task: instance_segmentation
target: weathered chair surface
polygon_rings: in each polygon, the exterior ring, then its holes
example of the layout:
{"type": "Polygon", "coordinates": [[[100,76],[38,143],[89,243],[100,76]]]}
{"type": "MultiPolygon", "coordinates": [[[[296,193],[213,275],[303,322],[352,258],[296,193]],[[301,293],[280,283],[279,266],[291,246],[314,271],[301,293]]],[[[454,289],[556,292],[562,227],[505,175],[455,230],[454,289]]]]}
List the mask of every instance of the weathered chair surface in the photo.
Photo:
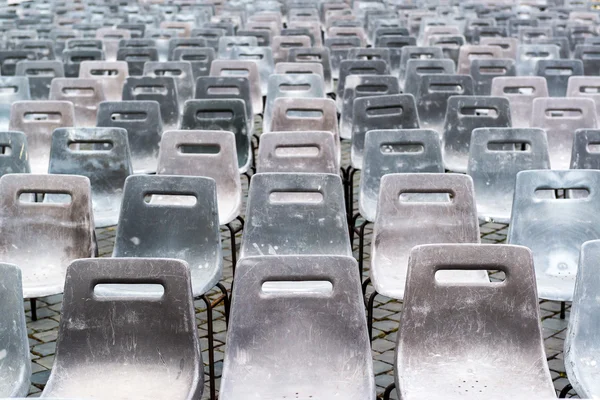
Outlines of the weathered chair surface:
{"type": "Polygon", "coordinates": [[[0,248],[3,255],[2,261],[19,265],[23,274],[23,293],[25,298],[33,298],[62,293],[67,265],[74,259],[91,257],[95,254],[94,229],[89,179],[81,176],[62,175],[10,174],[0,178],[0,233],[0,248]],[[64,203],[30,202],[23,198],[30,197],[32,193],[57,194],[66,194],[70,196],[69,201],[64,203]]]}
{"type": "Polygon", "coordinates": [[[569,78],[565,97],[580,97],[593,99],[596,105],[596,113],[597,117],[600,116],[600,77],[594,76],[573,76],[569,78]]]}
{"type": "Polygon", "coordinates": [[[539,60],[536,65],[535,75],[544,77],[546,80],[550,97],[565,97],[567,94],[567,90],[570,77],[583,75],[583,65],[581,60],[570,60],[558,59],[556,60],[539,60]]]}
{"type": "Polygon", "coordinates": [[[26,76],[29,82],[30,94],[32,100],[48,100],[49,97],[51,81],[56,77],[64,77],[64,67],[62,62],[57,60],[26,60],[17,62],[15,73],[16,76],[26,76]]]}
{"type": "Polygon", "coordinates": [[[188,130],[219,130],[233,132],[236,140],[236,147],[239,169],[241,173],[246,172],[252,162],[251,137],[246,119],[246,108],[243,100],[235,98],[224,98],[222,99],[202,99],[190,100],[185,103],[181,129],[188,130]]]}
{"type": "Polygon", "coordinates": [[[114,127],[123,128],[127,130],[132,165],[134,173],[155,173],[159,148],[159,144],[163,130],[159,104],[155,101],[118,101],[116,102],[103,102],[98,106],[97,123],[97,127],[114,127]]]}
{"type": "MultiPolygon", "coordinates": [[[[382,295],[397,299],[404,299],[410,251],[415,245],[438,243],[479,243],[479,228],[471,178],[461,174],[427,173],[399,173],[384,175],[381,179],[372,244],[371,279],[376,291],[382,295]]],[[[479,282],[489,281],[486,272],[471,272],[463,273],[454,271],[443,275],[443,280],[454,282],[458,281],[479,282]]]]}
{"type": "Polygon", "coordinates": [[[332,70],[329,47],[309,47],[307,48],[293,48],[289,49],[288,57],[287,61],[290,62],[300,63],[304,62],[315,63],[320,63],[323,67],[324,82],[327,93],[333,93],[333,87],[332,70]]]}
{"type": "Polygon", "coordinates": [[[223,400],[259,398],[294,398],[327,400],[338,397],[350,400],[375,400],[375,387],[370,349],[356,263],[351,257],[339,256],[271,256],[253,257],[241,260],[237,268],[229,329],[219,396],[223,400]]]}
{"type": "Polygon", "coordinates": [[[570,382],[581,398],[594,398],[600,394],[600,383],[597,378],[598,374],[598,363],[600,359],[600,351],[597,340],[598,332],[596,328],[599,321],[598,312],[599,303],[598,290],[600,286],[599,276],[597,272],[597,261],[600,256],[600,240],[594,240],[582,244],[570,318],[565,344],[565,367],[570,382]]]}
{"type": "Polygon", "coordinates": [[[11,108],[13,103],[20,101],[27,101],[31,99],[30,92],[29,78],[22,76],[11,76],[7,77],[0,77],[0,131],[5,131],[9,129],[11,118],[11,108]]]}
{"type": "Polygon", "coordinates": [[[340,168],[337,162],[338,147],[335,142],[336,138],[330,131],[305,131],[287,132],[262,133],[256,163],[257,173],[289,172],[306,173],[320,173],[337,174],[340,168]]]}
{"type": "Polygon", "coordinates": [[[570,169],[600,169],[600,153],[594,147],[600,143],[600,130],[596,129],[579,129],[575,131],[572,151],[570,169]]]}
{"type": "Polygon", "coordinates": [[[418,92],[420,82],[422,75],[429,74],[454,74],[455,70],[454,61],[447,59],[417,59],[413,60],[408,60],[405,73],[405,81],[403,93],[411,94],[416,96],[418,92]]]}
{"type": "Polygon", "coordinates": [[[163,175],[203,176],[214,179],[216,183],[219,217],[219,225],[226,225],[240,215],[242,200],[242,188],[238,168],[237,153],[235,149],[235,136],[232,132],[222,131],[213,131],[185,130],[183,131],[168,131],[163,134],[160,148],[157,173],[163,175]]]}
{"type": "Polygon", "coordinates": [[[505,97],[509,100],[511,113],[512,127],[517,128],[527,128],[531,126],[531,116],[533,108],[533,100],[539,97],[548,97],[549,94],[546,80],[542,77],[533,77],[515,76],[513,77],[497,77],[493,78],[491,88],[491,95],[505,97]]]}
{"type": "MultiPolygon", "coordinates": [[[[138,175],[127,178],[124,189],[123,203],[112,257],[140,257],[173,258],[184,260],[188,264],[191,275],[193,296],[197,297],[203,295],[220,280],[222,272],[222,260],[217,203],[216,181],[208,177],[161,175],[138,175]]],[[[155,289],[148,287],[127,289],[119,285],[114,291],[109,289],[105,293],[126,293],[147,292],[154,293],[155,289]]]]}
{"type": "Polygon", "coordinates": [[[509,224],[511,213],[516,177],[517,173],[524,170],[550,169],[547,138],[544,130],[535,128],[478,128],[473,130],[470,143],[468,166],[468,174],[473,178],[478,214],[481,219],[509,224]]]}
{"type": "Polygon", "coordinates": [[[122,200],[124,183],[126,178],[133,173],[129,148],[127,132],[124,128],[57,128],[53,134],[49,170],[49,174],[83,175],[90,179],[94,219],[94,226],[99,227],[113,226],[117,224],[122,200]]]}
{"type": "Polygon", "coordinates": [[[198,79],[200,77],[209,75],[212,61],[216,58],[216,54],[213,48],[208,47],[200,48],[184,47],[186,48],[176,48],[173,53],[172,58],[175,61],[186,61],[191,63],[194,80],[198,79]]]}
{"type": "Polygon", "coordinates": [[[467,45],[461,46],[459,53],[459,57],[457,65],[457,74],[469,74],[471,67],[471,61],[475,59],[499,59],[503,57],[500,47],[478,44],[480,45],[467,45]]]}
{"type": "Polygon", "coordinates": [[[529,75],[530,76],[535,74],[536,65],[538,61],[556,59],[560,59],[559,48],[555,45],[551,44],[547,45],[543,44],[520,44],[517,48],[516,66],[518,75],[525,76],[529,75]]]}
{"type": "Polygon", "coordinates": [[[353,167],[357,169],[362,169],[364,152],[365,136],[368,131],[383,129],[414,129],[419,128],[419,118],[417,112],[414,96],[407,94],[397,94],[395,95],[390,95],[363,97],[355,99],[353,106],[352,141],[351,150],[351,162],[353,167]]]}
{"type": "Polygon", "coordinates": [[[329,48],[330,52],[330,57],[332,69],[332,78],[340,80],[340,65],[342,61],[347,59],[348,53],[350,48],[361,47],[360,39],[356,37],[325,37],[324,44],[325,47],[329,48]]]}
{"type": "Polygon", "coordinates": [[[278,62],[273,72],[276,74],[317,74],[324,83],[323,64],[316,62],[312,63],[304,62],[278,62]]]}
{"type": "Polygon", "coordinates": [[[346,59],[340,63],[339,72],[339,77],[336,95],[336,106],[339,112],[341,112],[343,103],[344,91],[347,77],[351,75],[389,75],[389,67],[385,61],[381,60],[350,60],[346,59]]]}
{"type": "Polygon", "coordinates": [[[306,254],[351,255],[341,179],[338,175],[302,173],[265,173],[254,175],[250,185],[247,209],[247,219],[244,230],[240,252],[240,258],[257,255],[293,255],[306,254]]]}
{"type": "Polygon", "coordinates": [[[450,399],[479,398],[499,399],[510,398],[528,399],[533,398],[554,398],[555,393],[544,350],[537,297],[530,250],[520,246],[465,244],[418,245],[411,253],[404,308],[399,332],[395,365],[396,388],[403,400],[441,397],[450,399]],[[507,274],[503,283],[485,282],[454,282],[450,284],[440,281],[438,277],[441,273],[470,272],[482,272],[487,274],[487,270],[501,270],[507,274]]]}
{"type": "Polygon", "coordinates": [[[181,114],[183,110],[184,101],[194,98],[194,91],[195,85],[191,65],[188,61],[168,61],[164,62],[145,62],[143,76],[158,77],[165,76],[173,78],[175,82],[179,112],[181,114]]]}
{"type": "Polygon", "coordinates": [[[56,101],[67,101],[72,103],[74,108],[75,126],[80,127],[93,127],[96,125],[98,104],[106,100],[104,93],[104,88],[100,81],[92,78],[54,78],[51,83],[49,99],[56,101]]]}
{"type": "Polygon", "coordinates": [[[63,51],[62,56],[63,63],[64,65],[65,77],[76,78],[79,76],[81,62],[86,61],[102,61],[105,59],[103,50],[93,49],[68,49],[63,51]]]}
{"type": "Polygon", "coordinates": [[[552,169],[568,169],[569,167],[572,150],[574,133],[578,129],[593,129],[597,128],[596,106],[593,100],[588,98],[536,98],[533,102],[533,108],[531,116],[531,126],[545,129],[547,134],[550,156],[550,160],[552,169]]]}
{"type": "Polygon", "coordinates": [[[467,169],[469,150],[472,131],[477,128],[490,127],[506,128],[511,126],[511,118],[509,102],[506,98],[486,96],[452,96],[448,101],[446,116],[442,138],[442,146],[445,168],[450,171],[466,173],[467,169]]]}
{"type": "Polygon", "coordinates": [[[406,46],[402,47],[401,52],[401,57],[399,67],[399,80],[402,87],[404,86],[406,76],[405,76],[407,64],[409,60],[414,59],[444,59],[443,53],[441,47],[431,46],[418,46],[414,45],[412,46],[406,46]]]}
{"type": "Polygon", "coordinates": [[[120,101],[122,98],[122,91],[125,80],[129,75],[127,62],[121,61],[108,62],[104,61],[83,61],[80,66],[79,76],[82,78],[92,78],[98,80],[104,88],[104,94],[107,101],[120,101]]]}
{"type": "Polygon", "coordinates": [[[12,131],[2,131],[0,134],[0,148],[3,148],[3,153],[0,157],[0,177],[6,174],[23,173],[30,173],[29,156],[26,136],[22,132],[12,131]]]}
{"type": "Polygon", "coordinates": [[[511,221],[508,234],[508,243],[526,246],[533,252],[539,298],[558,301],[572,301],[580,247],[586,241],[600,239],[600,233],[597,212],[600,202],[597,188],[600,184],[600,171],[592,170],[569,170],[565,171],[546,170],[522,171],[517,174],[511,221]],[[587,197],[570,198],[569,190],[588,191],[587,197]],[[566,199],[557,198],[555,190],[564,190],[566,199]],[[540,219],[539,215],[552,215],[551,219],[546,218],[540,219]]]}
{"type": "Polygon", "coordinates": [[[156,76],[152,77],[148,76],[138,77],[130,76],[125,81],[123,88],[123,95],[122,97],[124,101],[155,101],[159,104],[161,117],[165,130],[176,129],[179,127],[179,107],[177,95],[177,87],[175,83],[175,79],[171,76],[156,76]]]}
{"type": "Polygon", "coordinates": [[[438,133],[432,130],[420,129],[404,129],[396,130],[390,129],[388,130],[374,130],[368,131],[365,137],[365,146],[363,166],[360,182],[359,210],[362,217],[369,221],[374,222],[376,218],[377,204],[380,188],[381,179],[384,175],[394,173],[444,173],[440,138],[438,133]]]}
{"type": "Polygon", "coordinates": [[[203,369],[195,322],[189,269],[185,262],[178,260],[135,258],[79,259],[70,265],[67,274],[62,313],[64,319],[60,322],[54,367],[41,397],[87,398],[91,397],[116,399],[141,398],[168,399],[195,399],[201,397],[203,389],[203,369]],[[103,286],[117,283],[133,285],[146,284],[162,286],[163,296],[144,296],[133,298],[116,296],[104,298],[95,293],[103,286]]]}
{"type": "Polygon", "coordinates": [[[37,174],[44,174],[48,172],[52,133],[55,128],[74,126],[74,111],[72,103],[65,101],[17,101],[12,104],[9,130],[14,131],[19,131],[24,133],[28,142],[29,158],[32,173],[37,174]]]}
{"type": "Polygon", "coordinates": [[[2,377],[0,381],[0,396],[9,398],[26,396],[29,390],[31,370],[31,365],[25,317],[23,306],[23,296],[21,270],[16,266],[11,264],[0,263],[0,317],[0,346],[3,350],[3,356],[0,362],[0,373],[2,377]]]}
{"type": "Polygon", "coordinates": [[[143,76],[144,63],[152,61],[159,61],[159,55],[156,47],[122,47],[118,49],[116,56],[116,60],[119,61],[127,62],[129,74],[131,76],[143,76]]]}
{"type": "Polygon", "coordinates": [[[263,114],[263,102],[261,88],[261,81],[258,66],[254,61],[248,60],[220,60],[216,59],[211,63],[210,72],[210,76],[222,77],[226,76],[245,77],[249,80],[251,93],[252,111],[253,109],[254,114],[263,114]]]}
{"type": "Polygon", "coordinates": [[[267,93],[268,83],[269,77],[273,72],[275,66],[272,49],[270,47],[248,46],[234,46],[223,55],[219,54],[220,59],[243,60],[251,60],[257,64],[260,78],[261,93],[264,97],[267,93]]]}
{"type": "Polygon", "coordinates": [[[510,59],[515,60],[517,59],[517,49],[519,45],[519,41],[517,38],[509,37],[482,37],[479,43],[483,45],[499,47],[501,51],[501,57],[510,59]]]}
{"type": "Polygon", "coordinates": [[[473,77],[474,83],[474,94],[488,96],[491,94],[492,82],[495,77],[516,76],[515,61],[512,59],[474,59],[471,63],[470,75],[473,77]]]}

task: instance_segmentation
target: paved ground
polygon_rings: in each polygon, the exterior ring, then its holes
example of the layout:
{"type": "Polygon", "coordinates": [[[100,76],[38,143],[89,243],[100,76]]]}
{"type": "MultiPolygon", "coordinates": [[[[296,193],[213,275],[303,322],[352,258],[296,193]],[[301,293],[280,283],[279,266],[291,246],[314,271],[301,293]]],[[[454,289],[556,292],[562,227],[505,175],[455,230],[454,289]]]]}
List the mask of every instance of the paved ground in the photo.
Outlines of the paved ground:
{"type": "MultiPolygon", "coordinates": [[[[32,322],[30,318],[29,303],[25,303],[32,360],[33,377],[30,393],[31,397],[37,397],[47,381],[54,358],[57,330],[60,318],[61,303],[62,295],[38,299],[38,321],[32,322]]],[[[382,394],[385,387],[393,381],[393,366],[395,342],[402,308],[401,303],[378,296],[374,316],[373,358],[378,395],[382,394]]],[[[569,313],[567,308],[566,320],[559,319],[560,303],[543,300],[540,304],[546,353],[557,393],[568,383],[565,372],[563,360],[563,347],[569,313]]],[[[222,305],[215,310],[216,372],[220,376],[225,345],[226,329],[222,305]]],[[[481,238],[483,243],[502,243],[506,240],[507,225],[487,223],[481,225],[481,238]]],[[[205,366],[208,362],[206,331],[206,315],[203,300],[196,300],[196,314],[205,366]]],[[[97,236],[99,244],[100,256],[107,257],[111,255],[116,228],[97,229],[97,236]]],[[[231,282],[231,247],[227,235],[223,234],[223,244],[225,260],[224,283],[229,290],[231,282]]],[[[370,226],[366,229],[365,266],[369,265],[370,240],[372,231],[370,226]]],[[[357,256],[358,240],[355,240],[354,249],[357,256]]],[[[358,186],[358,174],[355,180],[355,193],[358,186]]],[[[208,386],[203,398],[208,398],[208,386]]],[[[206,374],[208,378],[208,367],[205,367],[206,374]]],[[[343,147],[348,151],[347,142],[343,147]]],[[[238,247],[241,234],[238,234],[238,247]]],[[[357,196],[355,194],[355,210],[357,196]]]]}

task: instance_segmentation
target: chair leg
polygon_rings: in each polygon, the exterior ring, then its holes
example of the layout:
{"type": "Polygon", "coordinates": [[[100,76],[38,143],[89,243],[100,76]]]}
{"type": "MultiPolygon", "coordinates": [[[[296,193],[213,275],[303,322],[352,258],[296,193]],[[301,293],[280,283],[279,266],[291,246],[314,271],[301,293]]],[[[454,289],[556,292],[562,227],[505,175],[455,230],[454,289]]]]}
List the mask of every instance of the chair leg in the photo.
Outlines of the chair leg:
{"type": "Polygon", "coordinates": [[[374,303],[375,297],[379,294],[375,291],[374,291],[369,298],[367,306],[367,324],[370,342],[372,342],[373,318],[374,303]]]}
{"type": "Polygon", "coordinates": [[[355,174],[358,170],[350,166],[348,172],[348,207],[347,212],[350,217],[351,215],[352,217],[354,208],[353,207],[354,203],[353,192],[354,176],[355,174]]]}
{"type": "Polygon", "coordinates": [[[239,228],[235,229],[231,223],[226,225],[230,233],[231,252],[232,256],[232,274],[235,279],[235,272],[237,261],[237,256],[236,241],[235,237],[237,233],[243,230],[244,226],[244,220],[241,216],[235,217],[241,224],[239,228]]]}
{"type": "Polygon", "coordinates": [[[359,266],[360,278],[362,280],[363,273],[364,267],[364,246],[365,228],[368,224],[369,222],[368,221],[364,221],[360,226],[358,230],[359,240],[359,255],[358,262],[359,266]]]}
{"type": "Polygon", "coordinates": [[[562,319],[564,320],[566,316],[566,304],[565,302],[561,302],[560,319],[562,319]]]}
{"type": "MultiPolygon", "coordinates": [[[[366,291],[368,286],[371,282],[371,278],[369,276],[362,284],[362,291],[363,297],[366,297],[366,291]]],[[[366,306],[366,301],[365,304],[366,306]]]]}
{"type": "Polygon", "coordinates": [[[36,302],[36,298],[30,298],[31,316],[32,321],[37,321],[37,311],[36,302]]]}
{"type": "Polygon", "coordinates": [[[569,383],[562,389],[559,395],[559,398],[566,398],[566,397],[569,392],[569,391],[573,389],[572,385],[569,383]]]}
{"type": "Polygon", "coordinates": [[[383,400],[390,400],[390,397],[393,390],[395,390],[395,383],[391,383],[385,390],[383,396],[383,400]]]}
{"type": "Polygon", "coordinates": [[[228,327],[229,322],[230,306],[230,300],[226,289],[221,283],[217,283],[217,285],[216,285],[222,293],[222,300],[224,304],[225,312],[226,323],[226,327],[228,327]]]}
{"type": "Polygon", "coordinates": [[[212,307],[212,303],[205,294],[200,298],[205,302],[206,306],[207,316],[208,340],[209,369],[210,400],[216,400],[216,385],[214,351],[214,334],[213,330],[212,307]]]}

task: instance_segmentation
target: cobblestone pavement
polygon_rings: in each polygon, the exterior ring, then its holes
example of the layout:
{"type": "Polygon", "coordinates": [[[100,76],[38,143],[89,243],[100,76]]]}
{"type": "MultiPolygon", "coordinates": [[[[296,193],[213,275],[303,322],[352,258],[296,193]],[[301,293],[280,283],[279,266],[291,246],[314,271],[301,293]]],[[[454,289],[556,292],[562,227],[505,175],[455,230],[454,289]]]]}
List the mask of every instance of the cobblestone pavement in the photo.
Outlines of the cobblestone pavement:
{"type": "MultiPolygon", "coordinates": [[[[32,362],[32,384],[30,390],[30,397],[38,397],[47,380],[54,358],[56,339],[60,316],[62,295],[38,299],[38,321],[31,321],[29,301],[25,303],[27,314],[27,323],[32,362]]],[[[402,307],[400,302],[378,296],[375,302],[373,340],[372,349],[376,378],[377,392],[380,397],[385,389],[394,380],[393,375],[394,350],[402,307]]],[[[540,305],[546,354],[557,394],[568,383],[563,362],[563,350],[570,305],[567,305],[566,319],[560,319],[560,302],[541,301],[540,305]]],[[[222,305],[214,309],[214,315],[216,374],[220,377],[225,346],[226,330],[224,311],[222,305]]],[[[195,300],[196,316],[205,366],[206,386],[203,398],[209,398],[208,379],[207,328],[205,307],[202,300],[195,300]]],[[[501,243],[505,242],[508,229],[507,225],[491,223],[481,223],[481,243],[501,243]]],[[[111,257],[117,227],[111,227],[97,230],[100,257],[111,257]]],[[[223,231],[223,252],[225,259],[224,277],[222,281],[229,291],[231,284],[231,247],[228,233],[223,231]]],[[[365,231],[365,277],[368,276],[368,271],[372,225],[368,225],[365,231]]],[[[359,173],[354,181],[355,197],[354,208],[357,209],[359,173]]],[[[355,256],[358,256],[358,241],[355,236],[354,245],[355,256]]],[[[241,233],[238,233],[237,241],[238,247],[241,239],[241,233]]],[[[243,178],[245,193],[248,186],[243,178]]],[[[348,150],[347,142],[343,149],[348,150]]],[[[214,292],[215,299],[219,293],[214,292]]]]}

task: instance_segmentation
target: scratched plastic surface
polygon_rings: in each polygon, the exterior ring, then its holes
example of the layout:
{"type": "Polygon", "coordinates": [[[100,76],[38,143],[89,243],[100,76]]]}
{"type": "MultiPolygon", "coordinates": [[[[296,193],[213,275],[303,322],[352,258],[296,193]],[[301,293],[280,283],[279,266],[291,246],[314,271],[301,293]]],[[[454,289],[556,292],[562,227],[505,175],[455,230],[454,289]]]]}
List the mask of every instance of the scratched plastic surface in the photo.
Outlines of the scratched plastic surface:
{"type": "Polygon", "coordinates": [[[0,177],[6,174],[19,173],[29,173],[30,171],[28,148],[25,136],[22,132],[10,131],[0,132],[0,147],[5,149],[3,154],[0,157],[0,177]]]}

